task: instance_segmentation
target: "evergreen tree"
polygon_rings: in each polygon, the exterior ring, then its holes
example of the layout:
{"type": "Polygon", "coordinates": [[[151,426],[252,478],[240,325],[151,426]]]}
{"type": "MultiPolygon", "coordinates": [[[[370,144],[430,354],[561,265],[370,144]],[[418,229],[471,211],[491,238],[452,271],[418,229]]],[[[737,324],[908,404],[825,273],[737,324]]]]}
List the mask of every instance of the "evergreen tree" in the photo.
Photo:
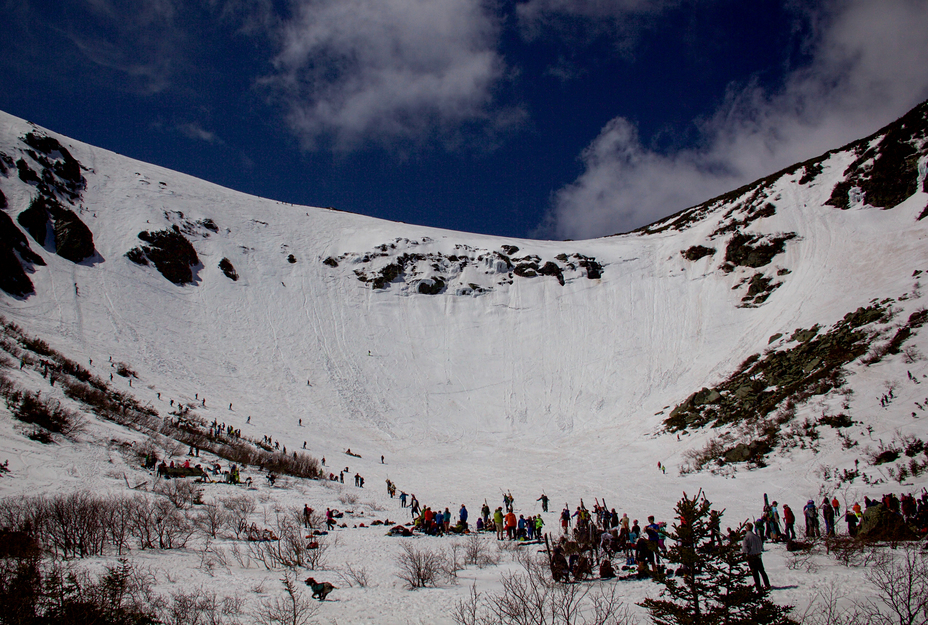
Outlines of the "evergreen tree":
{"type": "Polygon", "coordinates": [[[712,540],[710,522],[712,513],[711,504],[701,491],[690,499],[685,493],[676,506],[677,521],[670,536],[673,542],[664,558],[678,569],[677,576],[657,575],[656,580],[664,586],[660,599],[648,598],[640,604],[649,611],[653,622],[662,625],[786,625],[794,622],[787,617],[792,608],[777,605],[770,600],[766,591],[757,593],[749,583],[750,575],[746,560],[741,553],[741,539],[744,533],[739,529],[722,538],[721,544],[712,540]]]}

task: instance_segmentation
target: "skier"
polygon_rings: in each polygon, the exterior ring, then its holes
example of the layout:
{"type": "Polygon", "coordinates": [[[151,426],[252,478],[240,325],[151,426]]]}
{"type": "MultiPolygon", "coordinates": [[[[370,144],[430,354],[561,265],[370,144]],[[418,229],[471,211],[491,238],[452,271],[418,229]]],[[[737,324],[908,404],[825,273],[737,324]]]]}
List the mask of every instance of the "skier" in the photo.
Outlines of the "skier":
{"type": "Polygon", "coordinates": [[[536,500],[537,501],[541,501],[542,505],[543,512],[548,512],[548,506],[549,498],[543,493],[541,497],[536,500]]]}
{"type": "Polygon", "coordinates": [[[803,508],[806,525],[806,538],[814,538],[819,536],[818,512],[813,500],[810,499],[803,508]]]}
{"type": "Polygon", "coordinates": [[[821,505],[825,528],[826,536],[834,536],[835,534],[834,530],[835,520],[835,509],[826,497],[821,505]]]}
{"type": "Polygon", "coordinates": [[[796,536],[794,528],[795,518],[794,514],[790,507],[785,503],[783,506],[783,516],[785,528],[784,529],[784,535],[787,540],[795,540],[796,536]]]}

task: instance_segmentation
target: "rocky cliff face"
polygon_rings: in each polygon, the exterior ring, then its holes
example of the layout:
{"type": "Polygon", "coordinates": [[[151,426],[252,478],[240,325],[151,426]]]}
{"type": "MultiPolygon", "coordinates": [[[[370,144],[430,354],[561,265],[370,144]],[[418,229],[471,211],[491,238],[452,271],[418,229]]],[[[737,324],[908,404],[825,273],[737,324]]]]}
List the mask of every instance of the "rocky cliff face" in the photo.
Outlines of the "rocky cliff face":
{"type": "MultiPolygon", "coordinates": [[[[28,207],[17,214],[16,221],[39,246],[67,260],[76,263],[92,258],[96,253],[91,230],[80,218],[73,208],[79,207],[86,184],[81,164],[54,138],[30,131],[20,138],[19,158],[0,152],[0,176],[8,177],[14,170],[21,181],[33,188],[35,194],[28,207]]],[[[26,270],[32,271],[36,265],[46,265],[40,256],[32,251],[22,233],[7,213],[0,220],[0,262],[4,275],[0,280],[0,289],[15,296],[21,297],[33,292],[32,282],[26,274],[26,270]]],[[[9,209],[4,196],[0,208],[9,209]]]]}

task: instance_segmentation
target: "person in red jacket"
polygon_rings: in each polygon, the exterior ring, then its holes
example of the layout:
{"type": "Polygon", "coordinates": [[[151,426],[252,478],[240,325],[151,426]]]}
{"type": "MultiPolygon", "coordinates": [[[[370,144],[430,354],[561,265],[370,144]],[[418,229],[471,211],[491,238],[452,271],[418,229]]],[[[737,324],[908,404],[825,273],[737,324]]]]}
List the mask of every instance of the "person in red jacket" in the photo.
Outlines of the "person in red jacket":
{"type": "Polygon", "coordinates": [[[796,536],[794,528],[795,518],[794,513],[788,505],[784,504],[783,507],[783,516],[785,528],[784,531],[784,535],[787,540],[795,540],[796,536]]]}

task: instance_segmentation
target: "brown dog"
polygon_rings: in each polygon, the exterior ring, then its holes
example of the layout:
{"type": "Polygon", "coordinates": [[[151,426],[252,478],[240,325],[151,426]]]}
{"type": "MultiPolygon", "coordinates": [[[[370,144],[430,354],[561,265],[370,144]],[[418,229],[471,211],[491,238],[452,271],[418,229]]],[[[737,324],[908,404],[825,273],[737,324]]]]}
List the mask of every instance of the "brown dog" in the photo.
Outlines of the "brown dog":
{"type": "Polygon", "coordinates": [[[305,580],[306,585],[310,586],[312,590],[312,597],[317,599],[320,601],[324,601],[327,595],[337,588],[328,582],[318,583],[314,578],[310,577],[305,580]]]}

